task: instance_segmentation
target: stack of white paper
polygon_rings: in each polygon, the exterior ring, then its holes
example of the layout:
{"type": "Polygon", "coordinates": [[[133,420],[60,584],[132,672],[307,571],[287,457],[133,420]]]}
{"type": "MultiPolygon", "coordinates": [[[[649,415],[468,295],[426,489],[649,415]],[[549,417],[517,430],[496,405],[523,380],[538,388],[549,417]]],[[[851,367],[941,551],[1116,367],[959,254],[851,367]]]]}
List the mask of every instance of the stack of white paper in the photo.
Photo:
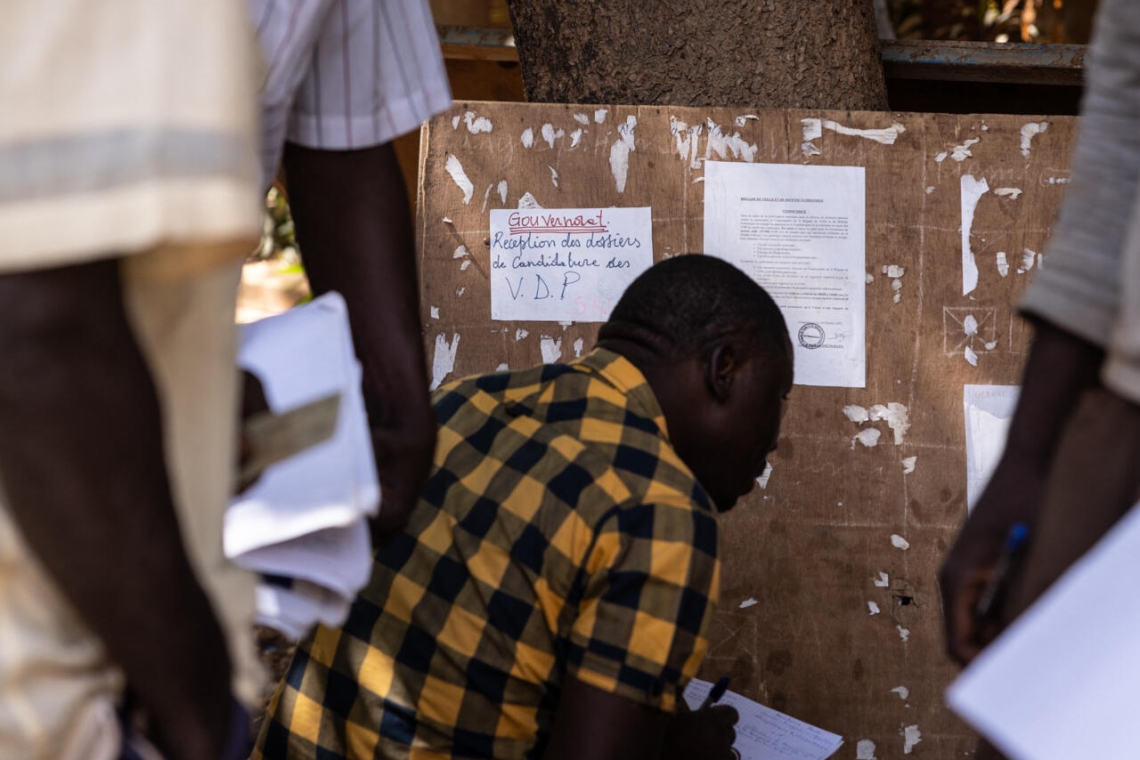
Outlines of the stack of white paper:
{"type": "Polygon", "coordinates": [[[1140,571],[1140,509],[1135,508],[972,664],[947,692],[947,704],[1012,759],[1019,760],[1072,760],[1076,758],[1122,760],[1139,756],[1136,722],[1140,695],[1140,602],[1134,581],[1140,571]]]}
{"type": "Polygon", "coordinates": [[[225,554],[237,564],[264,575],[276,576],[275,582],[262,584],[258,592],[258,621],[297,639],[315,622],[341,623],[352,599],[369,577],[372,557],[366,519],[378,511],[380,494],[361,388],[361,369],[354,353],[345,304],[340,294],[331,293],[290,311],[243,327],[239,364],[260,378],[271,410],[279,414],[334,394],[340,394],[339,413],[333,437],[267,469],[257,482],[235,500],[225,516],[225,554]]]}
{"type": "MultiPolygon", "coordinates": [[[[736,730],[735,748],[742,760],[824,760],[834,754],[844,742],[842,737],[796,719],[729,691],[717,704],[730,706],[736,709],[740,717],[736,730]]],[[[685,689],[684,698],[691,709],[697,710],[711,691],[712,683],[693,678],[685,689]]]]}

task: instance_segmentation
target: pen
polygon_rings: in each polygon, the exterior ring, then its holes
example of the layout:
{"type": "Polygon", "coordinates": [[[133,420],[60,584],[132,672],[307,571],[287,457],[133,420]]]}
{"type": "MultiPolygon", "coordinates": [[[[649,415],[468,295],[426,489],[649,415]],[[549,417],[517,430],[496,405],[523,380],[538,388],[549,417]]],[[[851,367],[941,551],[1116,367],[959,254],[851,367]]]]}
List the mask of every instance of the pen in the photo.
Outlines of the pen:
{"type": "Polygon", "coordinates": [[[724,696],[728,689],[729,681],[729,677],[726,676],[721,678],[717,681],[704,701],[698,710],[703,710],[712,706],[724,696]]]}
{"type": "Polygon", "coordinates": [[[997,612],[998,603],[1006,589],[1007,582],[1021,555],[1029,537],[1029,528],[1025,523],[1017,522],[1010,527],[1003,550],[990,580],[979,599],[974,613],[977,620],[986,620],[997,612]]]}

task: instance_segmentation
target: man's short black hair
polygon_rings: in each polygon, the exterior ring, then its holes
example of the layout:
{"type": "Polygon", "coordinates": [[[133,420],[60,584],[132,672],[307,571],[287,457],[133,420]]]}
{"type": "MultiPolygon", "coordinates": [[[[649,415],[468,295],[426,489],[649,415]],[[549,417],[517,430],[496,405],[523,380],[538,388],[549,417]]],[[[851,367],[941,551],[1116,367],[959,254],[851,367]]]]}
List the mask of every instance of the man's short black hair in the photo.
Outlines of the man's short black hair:
{"type": "Polygon", "coordinates": [[[683,255],[662,261],[642,274],[628,287],[599,333],[599,340],[628,340],[644,345],[664,361],[677,362],[704,355],[725,338],[735,336],[745,344],[769,355],[791,358],[791,347],[784,318],[778,306],[764,289],[736,267],[718,258],[706,255],[683,255]]]}

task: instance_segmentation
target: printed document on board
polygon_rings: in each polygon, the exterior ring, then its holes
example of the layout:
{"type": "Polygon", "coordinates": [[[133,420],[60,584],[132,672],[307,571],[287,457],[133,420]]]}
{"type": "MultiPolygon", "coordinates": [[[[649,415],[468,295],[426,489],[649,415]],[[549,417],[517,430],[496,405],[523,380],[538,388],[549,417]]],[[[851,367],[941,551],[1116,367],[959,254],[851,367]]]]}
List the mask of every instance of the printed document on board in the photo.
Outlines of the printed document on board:
{"type": "Polygon", "coordinates": [[[795,352],[795,383],[803,385],[865,388],[865,170],[861,167],[841,167],[711,162],[705,162],[704,252],[724,259],[742,269],[767,290],[783,311],[795,352]]]}

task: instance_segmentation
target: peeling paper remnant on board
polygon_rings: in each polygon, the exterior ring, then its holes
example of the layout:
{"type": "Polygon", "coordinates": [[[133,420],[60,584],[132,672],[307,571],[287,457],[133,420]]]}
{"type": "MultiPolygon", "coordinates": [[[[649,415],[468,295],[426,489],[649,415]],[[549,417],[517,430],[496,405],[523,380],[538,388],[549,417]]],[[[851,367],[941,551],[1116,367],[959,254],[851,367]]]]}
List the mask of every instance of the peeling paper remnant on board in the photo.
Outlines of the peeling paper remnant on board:
{"type": "Polygon", "coordinates": [[[887,588],[889,585],[889,577],[887,573],[883,572],[879,572],[879,578],[873,581],[873,586],[880,588],[887,588]]]}
{"type": "Polygon", "coordinates": [[[629,153],[635,150],[634,131],[637,125],[637,116],[629,115],[625,124],[618,127],[619,137],[611,146],[610,157],[610,165],[618,193],[624,193],[628,176],[629,164],[629,153]]]}
{"type": "Polygon", "coordinates": [[[524,148],[531,148],[534,143],[534,132],[532,128],[527,128],[521,133],[520,138],[522,144],[524,148]]]}
{"type": "Polygon", "coordinates": [[[905,475],[914,473],[918,456],[913,456],[902,459],[903,473],[905,475]]]}
{"type": "Polygon", "coordinates": [[[897,122],[893,123],[891,127],[882,129],[861,129],[848,127],[832,120],[813,118],[801,119],[803,127],[803,141],[808,142],[821,137],[824,129],[835,132],[840,135],[855,136],[870,140],[885,145],[894,145],[900,134],[906,131],[905,126],[897,122]]]}
{"type": "Polygon", "coordinates": [[[490,120],[484,117],[478,116],[474,111],[467,111],[464,117],[465,122],[468,130],[471,134],[488,133],[492,132],[493,126],[490,120]]]}
{"type": "Polygon", "coordinates": [[[1049,122],[1032,122],[1023,125],[1020,131],[1021,138],[1021,142],[1020,146],[1023,157],[1030,158],[1032,149],[1032,142],[1034,137],[1048,130],[1049,126],[1049,122]]]}
{"type": "Polygon", "coordinates": [[[906,701],[909,697],[910,692],[908,688],[904,686],[899,686],[889,690],[893,693],[897,694],[901,700],[906,701]]]}
{"type": "Polygon", "coordinates": [[[743,158],[745,162],[753,163],[758,149],[757,145],[749,143],[740,136],[739,132],[735,132],[731,135],[727,135],[722,128],[710,119],[707,119],[707,126],[708,130],[705,155],[706,161],[711,159],[714,152],[718,158],[725,159],[730,152],[734,158],[743,158]]]}
{"type": "Polygon", "coordinates": [[[993,191],[996,196],[1003,197],[1008,197],[1012,200],[1017,200],[1023,192],[1020,188],[1005,187],[1003,188],[999,188],[993,191]]]}
{"type": "Polygon", "coordinates": [[[474,190],[474,185],[467,176],[458,158],[453,154],[448,154],[445,165],[446,170],[453,180],[463,193],[464,197],[464,204],[469,204],[473,196],[474,190]]]}
{"type": "Polygon", "coordinates": [[[854,450],[857,443],[861,444],[865,447],[870,448],[877,446],[882,433],[877,429],[873,428],[869,428],[861,431],[851,439],[851,449],[854,450]]]}
{"type": "Polygon", "coordinates": [[[526,338],[529,334],[528,330],[521,328],[517,328],[515,335],[515,341],[517,342],[526,338]]]}
{"type": "Polygon", "coordinates": [[[608,112],[608,109],[597,109],[594,114],[594,120],[596,124],[601,124],[605,122],[606,116],[608,112]]]}
{"type": "Polygon", "coordinates": [[[507,200],[508,190],[508,184],[506,180],[501,180],[498,184],[497,190],[502,202],[505,204],[507,200]]]}
{"type": "Polygon", "coordinates": [[[906,628],[901,625],[895,625],[898,631],[902,642],[909,642],[910,630],[906,628]]]}
{"type": "Polygon", "coordinates": [[[886,405],[874,405],[869,409],[870,421],[886,421],[889,427],[894,433],[894,441],[896,446],[902,445],[906,434],[910,427],[908,407],[900,403],[893,402],[886,405]]]}
{"type": "Polygon", "coordinates": [[[574,353],[576,358],[580,358],[582,354],[584,347],[584,340],[581,338],[579,338],[574,341],[573,346],[574,353]]]}
{"type": "Polygon", "coordinates": [[[431,319],[438,320],[440,316],[439,306],[430,306],[430,315],[431,319]]]}
{"type": "Polygon", "coordinates": [[[867,601],[867,606],[869,611],[869,615],[873,616],[881,613],[881,611],[878,605],[875,601],[867,601]]]}
{"type": "Polygon", "coordinates": [[[544,364],[554,364],[558,362],[562,355],[561,347],[562,345],[562,337],[556,339],[547,335],[540,336],[540,346],[544,364]]]}
{"type": "Polygon", "coordinates": [[[565,136],[565,131],[561,129],[555,130],[552,124],[547,123],[542,126],[541,131],[542,137],[548,144],[551,149],[553,149],[555,141],[565,136]]]}
{"type": "Polygon", "coordinates": [[[433,357],[431,392],[437,390],[445,379],[453,370],[460,338],[459,332],[454,334],[449,344],[444,333],[436,335],[433,357]]]}
{"type": "Polygon", "coordinates": [[[736,126],[742,128],[746,126],[749,120],[759,120],[759,116],[754,114],[744,114],[746,115],[737,116],[734,121],[736,126]]]}
{"type": "Polygon", "coordinates": [[[821,150],[812,142],[804,142],[801,146],[802,155],[806,158],[823,155],[822,154],[821,150]]]}
{"type": "Polygon", "coordinates": [[[754,598],[748,598],[740,603],[738,609],[745,609],[749,608],[758,604],[758,600],[754,598]]]}
{"type": "Polygon", "coordinates": [[[940,163],[948,157],[957,162],[960,163],[973,156],[971,147],[981,142],[981,138],[974,138],[966,140],[963,144],[955,146],[950,152],[940,152],[935,158],[936,163],[940,163]]]}
{"type": "Polygon", "coordinates": [[[852,422],[859,423],[864,423],[870,421],[870,416],[868,410],[864,407],[856,405],[848,405],[843,408],[843,412],[848,419],[852,422]]]}
{"type": "Polygon", "coordinates": [[[922,735],[918,725],[911,725],[900,729],[900,733],[904,738],[904,754],[911,754],[914,748],[922,739],[922,735]]]}
{"type": "Polygon", "coordinates": [[[1023,250],[1021,264],[1017,270],[1017,274],[1024,274],[1032,270],[1038,259],[1038,254],[1027,248],[1023,250]]]}
{"type": "Polygon", "coordinates": [[[590,121],[589,116],[584,113],[577,113],[572,116],[576,122],[584,126],[589,125],[590,121]]]}
{"type": "Polygon", "coordinates": [[[979,180],[968,174],[961,176],[961,213],[962,229],[961,233],[962,253],[962,269],[963,295],[967,295],[977,289],[978,279],[978,270],[974,253],[971,246],[971,235],[976,209],[982,195],[989,191],[989,187],[985,177],[979,180]]]}
{"type": "Polygon", "coordinates": [[[766,489],[770,480],[773,469],[771,462],[768,462],[763,473],[757,479],[758,486],[762,489],[766,489]]]}
{"type": "Polygon", "coordinates": [[[517,205],[518,208],[527,210],[543,208],[530,192],[525,192],[520,198],[517,205]]]}
{"type": "Polygon", "coordinates": [[[967,363],[974,367],[978,367],[978,357],[975,351],[969,346],[964,347],[964,357],[967,363]]]}
{"type": "Polygon", "coordinates": [[[551,181],[554,187],[557,188],[559,187],[558,172],[551,166],[547,166],[551,173],[551,181]]]}
{"type": "Polygon", "coordinates": [[[499,364],[496,368],[496,372],[500,372],[509,371],[509,364],[504,362],[499,364]]]}
{"type": "Polygon", "coordinates": [[[856,748],[856,760],[878,760],[875,756],[876,746],[873,741],[864,739],[858,741],[856,748]]]}
{"type": "Polygon", "coordinates": [[[1000,276],[1004,278],[1008,276],[1009,272],[1009,265],[1006,252],[998,252],[996,255],[996,265],[1000,276]]]}
{"type": "Polygon", "coordinates": [[[903,537],[897,534],[892,534],[890,538],[891,543],[894,547],[904,551],[908,550],[910,547],[910,543],[903,537]]]}

